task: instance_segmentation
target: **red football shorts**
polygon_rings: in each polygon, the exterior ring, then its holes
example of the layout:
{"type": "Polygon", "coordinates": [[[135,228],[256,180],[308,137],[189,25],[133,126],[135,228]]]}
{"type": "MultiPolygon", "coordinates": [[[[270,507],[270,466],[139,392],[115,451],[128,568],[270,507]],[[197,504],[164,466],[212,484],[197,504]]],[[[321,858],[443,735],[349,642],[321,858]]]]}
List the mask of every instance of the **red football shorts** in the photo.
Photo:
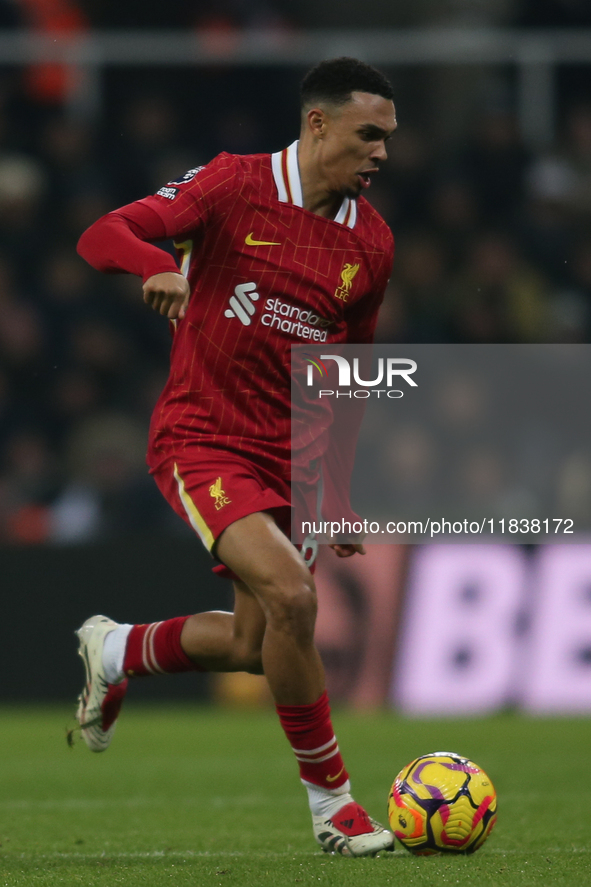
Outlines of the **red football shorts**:
{"type": "MultiPolygon", "coordinates": [[[[290,484],[264,468],[234,454],[218,450],[208,450],[185,447],[182,452],[164,460],[151,470],[158,486],[167,501],[179,515],[197,534],[208,551],[215,556],[215,543],[223,531],[231,524],[247,515],[263,511],[271,513],[280,529],[290,539],[292,514],[290,484]]],[[[220,575],[231,576],[231,571],[221,564],[213,570],[220,575]]],[[[315,500],[316,492],[311,488],[306,498],[315,500]]],[[[306,560],[310,566],[313,559],[306,550],[306,560]]]]}

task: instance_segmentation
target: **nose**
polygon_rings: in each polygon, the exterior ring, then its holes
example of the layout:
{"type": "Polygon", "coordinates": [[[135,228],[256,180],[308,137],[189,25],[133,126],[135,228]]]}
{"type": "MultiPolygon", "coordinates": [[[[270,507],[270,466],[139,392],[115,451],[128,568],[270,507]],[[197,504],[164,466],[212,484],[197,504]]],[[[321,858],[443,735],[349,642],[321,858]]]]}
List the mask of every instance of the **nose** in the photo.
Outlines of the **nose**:
{"type": "Polygon", "coordinates": [[[387,158],[387,153],[385,143],[385,141],[378,142],[372,152],[370,160],[378,162],[385,161],[387,158]]]}

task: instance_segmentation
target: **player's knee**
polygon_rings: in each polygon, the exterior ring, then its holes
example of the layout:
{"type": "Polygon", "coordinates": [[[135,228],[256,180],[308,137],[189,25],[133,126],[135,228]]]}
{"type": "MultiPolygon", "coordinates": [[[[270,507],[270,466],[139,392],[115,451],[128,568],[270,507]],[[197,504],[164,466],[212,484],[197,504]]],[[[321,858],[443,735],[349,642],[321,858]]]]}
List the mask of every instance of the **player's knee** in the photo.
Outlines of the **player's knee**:
{"type": "Polygon", "coordinates": [[[269,622],[273,628],[301,639],[307,639],[313,635],[317,611],[317,599],[313,584],[302,582],[297,584],[281,588],[269,601],[269,622]]]}
{"type": "Polygon", "coordinates": [[[281,565],[273,564],[271,568],[261,571],[253,587],[264,609],[268,625],[277,630],[308,640],[313,635],[317,609],[316,592],[313,577],[303,561],[299,557],[281,565]]]}

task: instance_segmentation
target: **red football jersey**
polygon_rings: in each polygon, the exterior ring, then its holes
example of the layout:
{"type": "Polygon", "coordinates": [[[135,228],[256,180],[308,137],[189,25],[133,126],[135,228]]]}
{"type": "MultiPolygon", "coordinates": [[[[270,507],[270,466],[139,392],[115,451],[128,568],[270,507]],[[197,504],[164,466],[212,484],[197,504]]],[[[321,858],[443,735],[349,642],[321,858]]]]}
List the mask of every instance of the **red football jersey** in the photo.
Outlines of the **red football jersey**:
{"type": "Polygon", "coordinates": [[[334,220],[324,218],[303,208],[296,142],[279,153],[244,156],[222,153],[204,167],[190,171],[182,178],[141,201],[158,213],[180,253],[182,270],[191,285],[191,296],[185,319],[174,322],[170,377],[156,406],[151,425],[149,462],[152,467],[187,444],[230,449],[262,463],[289,479],[291,447],[290,410],[291,344],[370,343],[393,261],[393,239],[389,228],[367,201],[345,198],[334,220]]]}

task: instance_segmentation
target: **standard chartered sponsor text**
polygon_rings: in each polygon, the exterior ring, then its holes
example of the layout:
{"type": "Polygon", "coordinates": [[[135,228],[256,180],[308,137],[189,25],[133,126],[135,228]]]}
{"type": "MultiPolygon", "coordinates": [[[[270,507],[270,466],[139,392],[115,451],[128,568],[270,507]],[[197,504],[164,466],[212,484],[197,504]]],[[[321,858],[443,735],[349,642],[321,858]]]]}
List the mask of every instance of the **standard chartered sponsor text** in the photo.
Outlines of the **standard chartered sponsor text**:
{"type": "Polygon", "coordinates": [[[441,535],[473,535],[494,534],[505,535],[528,534],[574,534],[574,523],[573,519],[557,518],[484,518],[477,521],[468,519],[458,520],[427,518],[423,520],[393,520],[385,523],[363,519],[356,521],[342,520],[330,521],[302,521],[302,531],[303,535],[324,536],[335,539],[341,536],[363,536],[379,534],[400,535],[419,535],[431,538],[441,535]]]}
{"type": "Polygon", "coordinates": [[[265,312],[261,318],[262,324],[302,338],[324,343],[327,339],[327,327],[331,325],[331,321],[320,317],[309,310],[299,308],[279,299],[267,298],[265,305],[265,312]]]}

